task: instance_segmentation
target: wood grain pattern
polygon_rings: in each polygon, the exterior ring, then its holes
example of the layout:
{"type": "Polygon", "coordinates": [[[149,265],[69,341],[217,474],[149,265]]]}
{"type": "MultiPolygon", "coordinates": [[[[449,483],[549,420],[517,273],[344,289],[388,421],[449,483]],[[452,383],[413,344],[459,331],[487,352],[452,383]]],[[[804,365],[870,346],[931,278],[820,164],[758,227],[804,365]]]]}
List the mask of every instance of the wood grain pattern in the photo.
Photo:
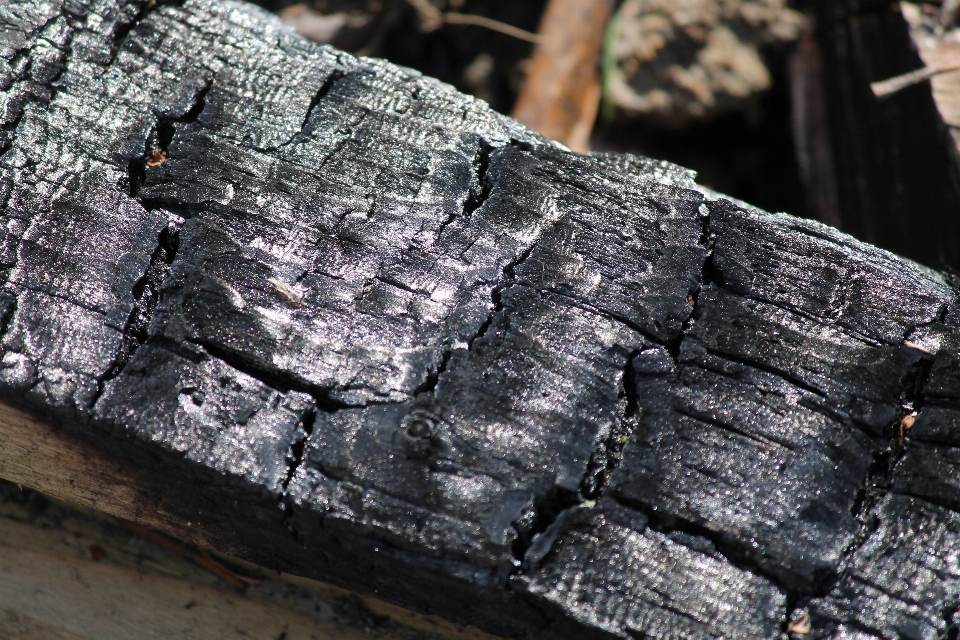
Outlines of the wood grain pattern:
{"type": "Polygon", "coordinates": [[[0,571],[5,578],[0,583],[0,638],[7,640],[124,640],[134,635],[145,640],[242,637],[266,640],[362,640],[373,637],[394,640],[495,640],[476,630],[456,626],[439,619],[402,610],[372,598],[360,596],[315,581],[283,575],[222,555],[217,558],[245,575],[247,586],[238,590],[184,556],[132,533],[126,524],[97,512],[69,505],[7,483],[0,483],[0,571]]]}

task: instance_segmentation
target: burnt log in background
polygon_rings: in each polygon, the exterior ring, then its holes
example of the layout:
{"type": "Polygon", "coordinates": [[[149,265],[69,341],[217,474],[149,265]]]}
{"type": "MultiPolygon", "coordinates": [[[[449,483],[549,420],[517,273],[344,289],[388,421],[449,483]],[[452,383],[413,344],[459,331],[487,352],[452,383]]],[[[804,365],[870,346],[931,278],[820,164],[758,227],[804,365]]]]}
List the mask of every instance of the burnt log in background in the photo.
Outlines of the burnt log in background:
{"type": "Polygon", "coordinates": [[[929,265],[958,267],[960,259],[960,161],[954,141],[932,95],[929,83],[921,83],[880,101],[870,89],[870,84],[924,67],[898,3],[885,0],[804,1],[813,20],[813,30],[792,61],[796,138],[812,212],[820,219],[857,237],[929,265]]]}
{"type": "Polygon", "coordinates": [[[932,266],[960,268],[960,156],[944,117],[953,115],[939,110],[927,81],[879,101],[869,85],[925,67],[897,1],[885,0],[805,0],[799,3],[811,16],[812,28],[791,60],[795,139],[811,212],[820,220],[871,243],[932,266]]]}
{"type": "Polygon", "coordinates": [[[812,221],[763,212],[699,189],[689,171],[633,156],[572,154],[450,88],[406,69],[306,42],[268,13],[240,2],[32,1],[1,5],[0,209],[4,223],[0,393],[7,404],[0,420],[0,477],[100,508],[265,566],[322,580],[508,637],[781,637],[808,624],[812,638],[933,638],[955,633],[960,596],[960,439],[960,314],[954,281],[812,221]]]}

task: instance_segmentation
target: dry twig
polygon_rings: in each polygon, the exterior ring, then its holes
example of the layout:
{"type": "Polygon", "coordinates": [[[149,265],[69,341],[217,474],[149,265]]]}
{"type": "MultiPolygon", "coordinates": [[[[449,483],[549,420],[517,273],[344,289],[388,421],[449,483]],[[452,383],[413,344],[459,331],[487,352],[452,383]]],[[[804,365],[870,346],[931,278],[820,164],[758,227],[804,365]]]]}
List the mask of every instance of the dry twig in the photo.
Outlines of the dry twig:
{"type": "Polygon", "coordinates": [[[538,35],[499,21],[479,15],[450,12],[443,12],[435,6],[428,0],[408,0],[409,4],[415,8],[419,14],[423,31],[428,33],[437,30],[445,24],[453,24],[477,26],[491,30],[522,40],[537,44],[542,40],[538,35]]]}
{"type": "Polygon", "coordinates": [[[870,85],[873,92],[877,98],[885,98],[911,86],[915,85],[941,74],[956,71],[960,71],[960,64],[946,64],[948,65],[932,66],[926,67],[882,81],[875,82],[870,85]]]}

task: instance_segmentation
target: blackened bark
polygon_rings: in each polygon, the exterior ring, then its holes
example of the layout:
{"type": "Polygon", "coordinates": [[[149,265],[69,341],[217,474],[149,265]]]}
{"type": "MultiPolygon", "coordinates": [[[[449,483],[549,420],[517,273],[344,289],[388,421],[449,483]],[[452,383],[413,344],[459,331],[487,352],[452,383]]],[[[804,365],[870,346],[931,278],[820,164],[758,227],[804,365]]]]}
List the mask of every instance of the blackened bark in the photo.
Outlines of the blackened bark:
{"type": "Polygon", "coordinates": [[[955,368],[960,330],[956,290],[945,277],[820,225],[706,196],[680,167],[629,156],[572,154],[437,82],[379,61],[359,59],[306,42],[257,9],[236,2],[33,1],[1,6],[5,146],[0,162],[4,224],[0,392],[153,479],[140,508],[161,510],[225,551],[512,637],[782,637],[791,617],[808,610],[814,638],[929,638],[950,633],[960,585],[960,489],[954,479],[960,394],[955,368]]]}

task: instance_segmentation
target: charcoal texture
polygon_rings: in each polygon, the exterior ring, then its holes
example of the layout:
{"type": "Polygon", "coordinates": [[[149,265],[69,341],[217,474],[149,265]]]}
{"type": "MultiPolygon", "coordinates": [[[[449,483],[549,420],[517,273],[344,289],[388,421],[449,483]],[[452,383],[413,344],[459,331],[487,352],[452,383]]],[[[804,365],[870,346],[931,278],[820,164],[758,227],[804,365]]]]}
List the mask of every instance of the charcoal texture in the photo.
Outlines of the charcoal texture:
{"type": "Polygon", "coordinates": [[[491,111],[485,104],[410,70],[309,43],[254,6],[211,0],[31,0],[0,5],[0,330],[0,398],[25,406],[170,483],[164,502],[228,550],[275,569],[300,573],[514,638],[782,638],[805,615],[813,638],[940,638],[955,634],[960,595],[960,318],[956,290],[948,278],[813,222],[762,212],[699,188],[688,170],[652,160],[606,154],[578,156],[491,111]]]}

